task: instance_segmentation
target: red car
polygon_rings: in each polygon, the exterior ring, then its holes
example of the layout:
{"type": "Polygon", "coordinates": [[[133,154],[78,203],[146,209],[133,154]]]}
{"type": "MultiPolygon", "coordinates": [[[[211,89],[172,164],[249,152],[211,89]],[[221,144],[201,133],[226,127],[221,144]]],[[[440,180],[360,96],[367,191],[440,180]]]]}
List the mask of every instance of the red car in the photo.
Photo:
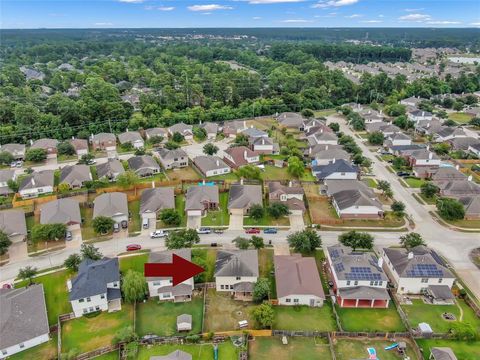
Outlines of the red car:
{"type": "Polygon", "coordinates": [[[139,250],[141,249],[141,245],[137,244],[129,244],[131,245],[127,245],[126,248],[127,251],[134,251],[139,250]]]}
{"type": "Polygon", "coordinates": [[[258,234],[260,233],[260,229],[256,228],[249,228],[251,229],[246,229],[245,232],[247,234],[258,234]]]}

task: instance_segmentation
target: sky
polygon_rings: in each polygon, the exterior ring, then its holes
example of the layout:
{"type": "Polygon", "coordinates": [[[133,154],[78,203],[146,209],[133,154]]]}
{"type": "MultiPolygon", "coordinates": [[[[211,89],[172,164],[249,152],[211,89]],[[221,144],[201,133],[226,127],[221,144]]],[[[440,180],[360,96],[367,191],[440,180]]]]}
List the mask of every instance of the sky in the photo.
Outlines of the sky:
{"type": "Polygon", "coordinates": [[[6,29],[11,28],[173,28],[196,27],[292,27],[480,27],[480,0],[280,0],[93,0],[0,0],[0,28],[6,29]]]}

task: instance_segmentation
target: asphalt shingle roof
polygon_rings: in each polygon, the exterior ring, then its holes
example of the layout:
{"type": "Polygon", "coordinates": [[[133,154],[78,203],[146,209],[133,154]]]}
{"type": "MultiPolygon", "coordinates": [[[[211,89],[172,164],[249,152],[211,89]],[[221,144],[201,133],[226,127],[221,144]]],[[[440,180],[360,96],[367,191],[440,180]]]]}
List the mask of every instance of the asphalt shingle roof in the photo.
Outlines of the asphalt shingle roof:
{"type": "Polygon", "coordinates": [[[79,204],[77,200],[66,198],[52,201],[41,205],[40,210],[40,223],[43,224],[58,224],[58,223],[67,225],[72,224],[81,224],[81,217],[79,204]]]}
{"type": "Polygon", "coordinates": [[[230,189],[228,205],[228,209],[242,209],[250,207],[255,204],[262,205],[262,187],[259,185],[249,185],[233,184],[230,189]]]}
{"type": "Polygon", "coordinates": [[[147,189],[142,192],[140,203],[140,213],[149,212],[157,212],[163,209],[175,209],[174,188],[172,187],[161,187],[157,188],[147,189]]]}
{"type": "Polygon", "coordinates": [[[258,255],[257,250],[218,250],[215,265],[215,277],[258,277],[259,273],[258,266],[258,255]]]}

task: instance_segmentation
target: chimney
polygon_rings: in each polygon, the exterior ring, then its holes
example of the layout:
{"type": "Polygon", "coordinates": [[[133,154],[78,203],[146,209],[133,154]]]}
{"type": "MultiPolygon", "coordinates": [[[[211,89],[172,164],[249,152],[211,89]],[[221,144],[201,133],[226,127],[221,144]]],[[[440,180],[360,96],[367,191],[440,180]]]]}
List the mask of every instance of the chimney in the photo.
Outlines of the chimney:
{"type": "Polygon", "coordinates": [[[425,113],[426,112],[422,111],[422,117],[424,117],[425,113]]]}
{"type": "Polygon", "coordinates": [[[72,288],[72,284],[70,279],[68,280],[67,281],[67,288],[69,292],[70,292],[72,288]]]}
{"type": "Polygon", "coordinates": [[[243,153],[244,156],[245,161],[247,158],[247,150],[244,150],[244,155],[243,153]]]}
{"type": "Polygon", "coordinates": [[[433,158],[433,154],[431,151],[429,154],[429,159],[431,160],[433,158]]]}
{"type": "Polygon", "coordinates": [[[378,258],[378,262],[377,264],[379,268],[382,268],[383,264],[383,258],[381,257],[378,258]]]}
{"type": "Polygon", "coordinates": [[[414,255],[413,252],[409,252],[408,254],[408,258],[409,260],[413,259],[414,255]]]}
{"type": "Polygon", "coordinates": [[[292,181],[289,181],[288,187],[292,187],[293,183],[292,181]]]}
{"type": "Polygon", "coordinates": [[[31,182],[31,183],[34,187],[36,185],[35,182],[34,175],[32,175],[31,182]]]}
{"type": "Polygon", "coordinates": [[[459,169],[459,167],[458,163],[455,167],[455,168],[458,172],[459,169]]]}
{"type": "Polygon", "coordinates": [[[472,175],[469,175],[467,179],[469,180],[467,181],[472,181],[473,178],[472,175]]]}
{"type": "Polygon", "coordinates": [[[336,159],[334,158],[333,157],[332,164],[335,164],[336,159]]]}
{"type": "Polygon", "coordinates": [[[246,128],[247,128],[246,121],[243,121],[243,127],[246,128]]]}
{"type": "Polygon", "coordinates": [[[328,150],[328,146],[329,148],[328,143],[325,147],[325,150],[328,150]]]}
{"type": "Polygon", "coordinates": [[[312,147],[309,147],[309,154],[313,153],[312,152],[312,147]]]}

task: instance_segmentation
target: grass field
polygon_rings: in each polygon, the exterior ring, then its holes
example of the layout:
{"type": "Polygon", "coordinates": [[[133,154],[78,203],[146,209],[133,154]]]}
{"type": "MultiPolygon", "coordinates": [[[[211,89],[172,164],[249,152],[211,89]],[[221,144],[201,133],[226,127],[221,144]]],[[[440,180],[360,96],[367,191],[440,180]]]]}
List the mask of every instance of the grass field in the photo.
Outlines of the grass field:
{"type": "Polygon", "coordinates": [[[318,338],[310,338],[292,337],[288,338],[288,345],[283,345],[280,337],[256,337],[255,340],[249,342],[249,360],[268,360],[272,359],[279,360],[318,360],[316,359],[326,360],[331,359],[331,355],[328,343],[324,339],[318,338]]]}
{"type": "Polygon", "coordinates": [[[436,340],[418,339],[416,342],[421,349],[423,349],[423,359],[428,360],[430,355],[430,349],[433,347],[449,347],[452,349],[459,360],[476,360],[480,359],[480,341],[474,341],[470,342],[455,340],[436,340]]]}
{"type": "Polygon", "coordinates": [[[148,260],[149,254],[147,253],[141,253],[143,254],[132,256],[119,257],[119,263],[120,271],[125,274],[127,270],[131,269],[135,271],[139,272],[143,274],[144,270],[144,265],[148,260]]]}
{"type": "Polygon", "coordinates": [[[166,173],[167,178],[172,181],[191,180],[199,180],[202,178],[201,177],[193,168],[189,167],[184,168],[172,170],[167,170],[166,173]]]}
{"type": "MultiPolygon", "coordinates": [[[[360,340],[348,339],[335,340],[334,349],[337,360],[366,359],[368,359],[368,355],[367,348],[371,347],[375,348],[378,359],[385,360],[398,360],[402,358],[395,349],[391,350],[384,350],[384,348],[392,344],[392,341],[375,340],[367,339],[360,340]]],[[[397,340],[407,342],[407,356],[409,356],[411,360],[419,360],[412,349],[412,344],[404,339],[399,339],[397,340]]]]}
{"type": "MultiPolygon", "coordinates": [[[[160,336],[172,336],[178,334],[176,327],[176,320],[178,315],[184,314],[188,314],[192,315],[192,331],[188,332],[191,334],[197,334],[201,333],[202,327],[203,305],[203,296],[196,296],[189,302],[180,303],[166,302],[162,302],[152,299],[144,303],[137,304],[136,321],[136,332],[140,337],[149,334],[154,334],[160,336]]],[[[186,331],[181,334],[188,334],[186,331]]]]}
{"type": "Polygon", "coordinates": [[[451,113],[449,114],[449,118],[459,124],[464,124],[469,122],[472,118],[472,116],[468,114],[461,112],[454,112],[456,113],[451,113]]]}
{"type": "Polygon", "coordinates": [[[331,306],[331,304],[326,302],[322,307],[317,308],[313,308],[306,306],[275,306],[275,318],[273,326],[274,329],[285,330],[299,330],[332,331],[337,330],[336,322],[334,316],[331,306]]]}
{"type": "Polygon", "coordinates": [[[270,297],[274,300],[276,297],[276,292],[275,277],[273,273],[274,271],[274,264],[273,259],[274,253],[273,249],[264,248],[258,251],[259,269],[259,273],[260,277],[269,279],[270,283],[270,297]]]}
{"type": "Polygon", "coordinates": [[[128,203],[128,208],[130,215],[131,213],[131,218],[129,222],[128,229],[130,233],[137,232],[141,231],[141,219],[139,211],[140,209],[140,200],[135,200],[128,203]]]}
{"type": "MultiPolygon", "coordinates": [[[[212,344],[190,345],[181,345],[174,344],[170,345],[158,345],[150,347],[140,347],[136,360],[149,360],[151,356],[167,355],[176,350],[180,350],[191,354],[194,360],[214,360],[213,346],[212,344]]],[[[238,349],[229,341],[227,341],[218,345],[218,359],[222,360],[225,359],[237,359],[238,353],[238,349]]]]}
{"type": "Polygon", "coordinates": [[[426,180],[418,178],[410,177],[409,177],[402,179],[412,188],[420,188],[425,182],[426,184],[426,180]]]}
{"type": "MultiPolygon", "coordinates": [[[[286,167],[280,168],[276,167],[272,165],[265,165],[265,170],[262,174],[262,180],[291,180],[296,178],[289,174],[286,167]]],[[[314,181],[315,179],[310,171],[306,170],[304,174],[300,179],[304,181],[314,181]]]]}
{"type": "Polygon", "coordinates": [[[44,359],[48,360],[57,358],[57,334],[52,334],[51,340],[47,342],[8,357],[8,359],[13,360],[25,360],[40,359],[44,359]]]}
{"type": "Polygon", "coordinates": [[[336,310],[343,328],[346,331],[370,332],[379,331],[391,332],[396,331],[404,331],[405,329],[398,313],[391,301],[388,309],[354,308],[342,308],[336,305],[336,310]]]}
{"type": "Polygon", "coordinates": [[[228,209],[228,202],[229,192],[224,192],[219,194],[219,200],[220,202],[218,211],[208,211],[206,216],[201,219],[201,226],[229,226],[230,217],[228,209]]]}
{"type": "Polygon", "coordinates": [[[72,349],[76,349],[81,353],[91,351],[101,347],[110,345],[113,338],[118,331],[128,326],[133,326],[133,306],[123,303],[121,311],[111,313],[105,312],[101,312],[98,316],[91,318],[83,317],[67,321],[62,324],[62,352],[67,352],[72,349]]]}

